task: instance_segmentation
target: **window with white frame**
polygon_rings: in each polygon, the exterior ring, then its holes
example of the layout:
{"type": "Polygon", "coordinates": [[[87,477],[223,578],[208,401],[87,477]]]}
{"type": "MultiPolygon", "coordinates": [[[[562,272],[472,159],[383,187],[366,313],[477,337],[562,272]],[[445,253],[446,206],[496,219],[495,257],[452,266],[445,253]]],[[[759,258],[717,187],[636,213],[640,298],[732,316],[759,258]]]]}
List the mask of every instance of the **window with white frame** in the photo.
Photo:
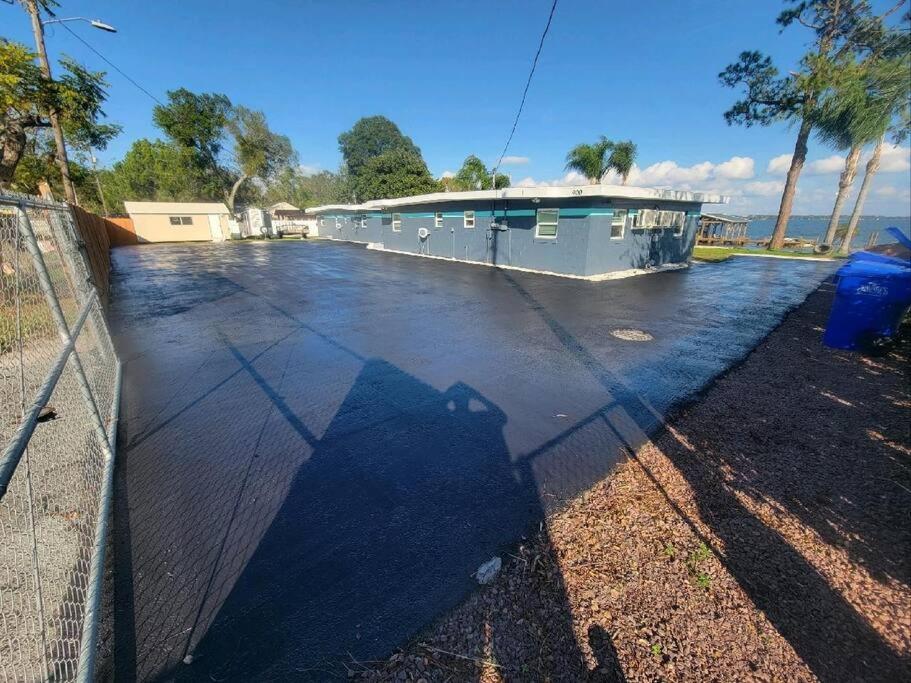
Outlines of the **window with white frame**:
{"type": "Polygon", "coordinates": [[[627,210],[614,210],[611,221],[610,236],[611,239],[622,239],[624,236],[627,214],[627,210]]]}
{"type": "Polygon", "coordinates": [[[341,230],[342,225],[341,223],[341,219],[338,215],[335,218],[335,226],[337,230],[341,230]]]}
{"type": "Polygon", "coordinates": [[[326,223],[326,221],[325,217],[321,216],[319,219],[319,226],[321,227],[325,227],[326,223]]]}
{"type": "Polygon", "coordinates": [[[557,237],[559,214],[559,209],[537,209],[536,213],[537,221],[535,235],[536,238],[540,238],[553,239],[557,237]]]}
{"type": "Polygon", "coordinates": [[[434,228],[443,228],[443,212],[435,212],[434,217],[434,228]]]}
{"type": "Polygon", "coordinates": [[[463,220],[464,228],[472,229],[475,228],[475,211],[465,211],[463,216],[463,220]]]}
{"type": "Polygon", "coordinates": [[[191,216],[170,216],[169,219],[170,225],[193,225],[193,220],[191,216]]]}
{"type": "Polygon", "coordinates": [[[401,232],[402,219],[400,213],[393,213],[391,221],[392,227],[393,232],[401,232]]]}

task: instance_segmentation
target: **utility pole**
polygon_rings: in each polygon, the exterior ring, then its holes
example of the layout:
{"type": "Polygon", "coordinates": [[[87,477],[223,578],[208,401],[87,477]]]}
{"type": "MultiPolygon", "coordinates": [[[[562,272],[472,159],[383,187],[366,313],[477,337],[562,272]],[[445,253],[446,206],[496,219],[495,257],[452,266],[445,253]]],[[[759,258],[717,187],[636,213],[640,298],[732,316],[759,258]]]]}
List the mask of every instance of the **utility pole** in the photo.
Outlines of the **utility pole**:
{"type": "MultiPolygon", "coordinates": [[[[61,173],[63,187],[67,201],[73,204],[77,204],[76,193],[69,173],[68,160],[63,133],[56,107],[52,107],[48,113],[55,140],[56,154],[56,160],[61,173]]],[[[40,66],[44,77],[50,81],[52,77],[44,40],[44,33],[37,0],[24,0],[26,8],[30,15],[40,66]]]]}

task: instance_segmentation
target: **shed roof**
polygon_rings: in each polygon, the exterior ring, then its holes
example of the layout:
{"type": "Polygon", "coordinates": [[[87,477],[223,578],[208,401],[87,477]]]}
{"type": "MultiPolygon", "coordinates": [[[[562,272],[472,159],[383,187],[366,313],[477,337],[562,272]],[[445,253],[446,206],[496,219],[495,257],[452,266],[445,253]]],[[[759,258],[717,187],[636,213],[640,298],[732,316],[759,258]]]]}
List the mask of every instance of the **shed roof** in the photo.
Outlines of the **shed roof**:
{"type": "Polygon", "coordinates": [[[725,204],[729,202],[729,197],[720,194],[679,190],[611,185],[533,187],[514,187],[505,189],[458,192],[442,192],[390,199],[375,200],[359,205],[329,205],[306,208],[307,213],[321,213],[334,210],[374,211],[403,206],[449,202],[477,202],[497,200],[547,198],[619,198],[725,204]]]}
{"type": "Polygon", "coordinates": [[[722,214],[701,213],[701,218],[724,223],[748,223],[749,219],[745,217],[722,214]]]}
{"type": "Polygon", "coordinates": [[[269,209],[271,211],[295,211],[299,210],[299,208],[287,202],[279,202],[270,206],[269,209]]]}
{"type": "Polygon", "coordinates": [[[211,214],[226,215],[230,213],[225,204],[218,202],[156,202],[134,201],[125,201],[124,206],[128,214],[146,215],[151,214],[211,214]]]}

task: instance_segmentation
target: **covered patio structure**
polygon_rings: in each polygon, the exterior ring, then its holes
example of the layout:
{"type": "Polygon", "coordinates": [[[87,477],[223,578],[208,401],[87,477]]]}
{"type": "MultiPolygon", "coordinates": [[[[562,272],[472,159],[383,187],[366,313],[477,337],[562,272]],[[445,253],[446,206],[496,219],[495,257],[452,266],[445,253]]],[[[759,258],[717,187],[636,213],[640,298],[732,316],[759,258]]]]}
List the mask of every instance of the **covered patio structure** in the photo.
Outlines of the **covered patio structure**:
{"type": "Polygon", "coordinates": [[[720,214],[712,214],[702,213],[699,220],[697,235],[697,245],[726,245],[743,246],[748,240],[747,233],[748,219],[744,217],[720,214]]]}

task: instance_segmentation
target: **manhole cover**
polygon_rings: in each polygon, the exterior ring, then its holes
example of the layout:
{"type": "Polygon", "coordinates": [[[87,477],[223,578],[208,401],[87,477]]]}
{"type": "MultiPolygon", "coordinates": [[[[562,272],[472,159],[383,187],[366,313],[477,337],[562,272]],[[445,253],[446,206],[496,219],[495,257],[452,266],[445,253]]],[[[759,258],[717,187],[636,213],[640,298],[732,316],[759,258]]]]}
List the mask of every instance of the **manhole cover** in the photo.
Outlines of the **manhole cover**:
{"type": "Polygon", "coordinates": [[[611,335],[619,339],[630,341],[644,342],[653,340],[653,336],[645,331],[633,329],[616,329],[611,331],[611,335]]]}

